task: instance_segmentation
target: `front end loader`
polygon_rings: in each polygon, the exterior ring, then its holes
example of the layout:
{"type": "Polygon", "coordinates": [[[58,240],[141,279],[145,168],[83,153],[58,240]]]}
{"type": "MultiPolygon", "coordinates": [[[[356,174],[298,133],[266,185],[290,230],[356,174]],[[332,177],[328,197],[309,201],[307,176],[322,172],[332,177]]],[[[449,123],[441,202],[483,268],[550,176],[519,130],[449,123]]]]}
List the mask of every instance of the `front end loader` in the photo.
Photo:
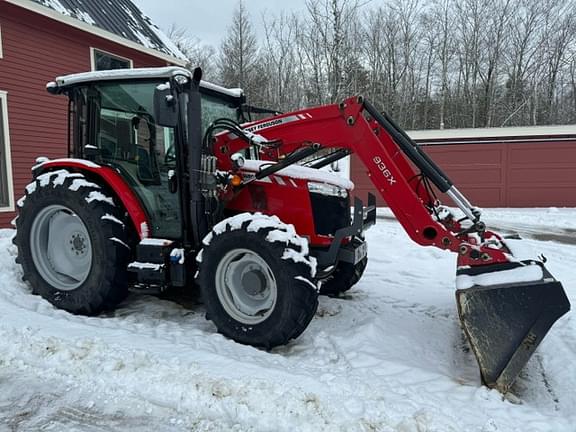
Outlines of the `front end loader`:
{"type": "MultiPolygon", "coordinates": [[[[560,281],[556,281],[544,266],[545,258],[518,259],[502,236],[488,230],[481,220],[481,214],[451,182],[446,175],[409,137],[389,116],[379,111],[366,99],[359,97],[349,99],[339,104],[303,110],[246,126],[245,130],[258,133],[259,140],[282,144],[266,148],[259,144],[262,156],[275,163],[259,171],[259,177],[267,176],[283,165],[288,157],[317,143],[331,150],[326,156],[312,160],[308,165],[320,168],[355,153],[364,164],[368,175],[410,237],[419,244],[450,250],[458,254],[456,299],[461,324],[478,362],[483,383],[504,393],[508,391],[521,370],[553,324],[571,308],[560,281]],[[465,216],[458,221],[451,212],[440,204],[433,187],[448,196],[465,216]]],[[[228,152],[236,152],[247,145],[240,138],[223,134],[214,142],[214,152],[222,160],[228,152]]],[[[246,182],[249,189],[250,177],[246,182]]]]}
{"type": "Polygon", "coordinates": [[[34,179],[21,202],[15,241],[24,275],[35,293],[71,313],[95,314],[116,306],[131,288],[149,293],[175,287],[189,289],[199,285],[207,314],[221,333],[241,343],[268,348],[283,344],[300,335],[316,313],[318,292],[337,296],[358,282],[367,264],[367,248],[363,232],[376,221],[376,199],[370,194],[366,208],[360,199],[351,200],[353,184],[321,169],[354,153],[362,162],[378,193],[382,196],[412,240],[421,245],[450,250],[458,255],[456,298],[461,324],[479,364],[482,380],[487,385],[506,393],[553,323],[571,308],[561,284],[550,275],[540,258],[519,259],[504,237],[487,229],[479,212],[432,161],[391,119],[362,97],[350,98],[338,104],[312,108],[246,123],[244,97],[240,91],[229,90],[201,81],[201,72],[172,67],[154,69],[76,74],[58,78],[47,86],[50,92],[70,97],[70,159],[40,160],[33,170],[34,179]],[[465,216],[460,220],[436,198],[436,190],[447,195],[465,216]]]}

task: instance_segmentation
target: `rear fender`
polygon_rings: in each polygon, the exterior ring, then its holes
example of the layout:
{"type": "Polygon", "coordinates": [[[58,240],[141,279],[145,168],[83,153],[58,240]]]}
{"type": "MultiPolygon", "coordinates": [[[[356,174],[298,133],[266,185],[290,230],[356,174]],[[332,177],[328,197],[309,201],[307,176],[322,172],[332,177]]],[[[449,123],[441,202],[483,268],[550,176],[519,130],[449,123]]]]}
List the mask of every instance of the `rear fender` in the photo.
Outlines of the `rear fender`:
{"type": "Polygon", "coordinates": [[[149,237],[149,225],[148,218],[138,198],[128,184],[116,170],[106,166],[102,166],[90,161],[79,159],[56,159],[44,162],[34,166],[32,170],[35,177],[45,172],[52,171],[59,169],[66,169],[87,174],[92,178],[97,177],[101,184],[107,186],[110,191],[123,206],[129,216],[134,228],[140,239],[149,237]]]}

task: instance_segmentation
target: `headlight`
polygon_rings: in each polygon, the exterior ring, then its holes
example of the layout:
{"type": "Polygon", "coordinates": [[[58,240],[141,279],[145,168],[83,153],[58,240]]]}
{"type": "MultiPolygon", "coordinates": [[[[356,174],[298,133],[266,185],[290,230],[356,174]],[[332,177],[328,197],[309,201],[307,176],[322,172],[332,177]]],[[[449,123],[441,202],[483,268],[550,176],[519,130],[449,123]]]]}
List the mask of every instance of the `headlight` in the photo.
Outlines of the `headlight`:
{"type": "Polygon", "coordinates": [[[346,189],[339,186],[324,183],[308,182],[308,189],[310,193],[315,193],[327,196],[331,196],[341,198],[345,198],[349,195],[346,189]]]}

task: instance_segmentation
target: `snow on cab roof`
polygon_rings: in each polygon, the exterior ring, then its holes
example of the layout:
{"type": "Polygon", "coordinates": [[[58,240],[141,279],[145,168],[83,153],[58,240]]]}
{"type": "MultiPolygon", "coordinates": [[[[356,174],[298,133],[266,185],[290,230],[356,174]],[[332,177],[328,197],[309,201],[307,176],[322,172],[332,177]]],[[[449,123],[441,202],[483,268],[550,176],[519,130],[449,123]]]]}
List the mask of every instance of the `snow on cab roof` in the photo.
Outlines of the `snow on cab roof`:
{"type": "MultiPolygon", "coordinates": [[[[61,88],[88,82],[98,81],[117,80],[130,79],[163,78],[167,79],[179,75],[183,75],[192,78],[192,74],[189,70],[180,67],[172,66],[173,67],[153,68],[119,69],[115,70],[98,71],[79,73],[62,76],[56,78],[55,83],[48,83],[47,87],[53,87],[55,85],[61,88]]],[[[204,88],[211,90],[237,98],[241,97],[244,92],[240,89],[229,89],[203,80],[200,85],[204,88]]]]}

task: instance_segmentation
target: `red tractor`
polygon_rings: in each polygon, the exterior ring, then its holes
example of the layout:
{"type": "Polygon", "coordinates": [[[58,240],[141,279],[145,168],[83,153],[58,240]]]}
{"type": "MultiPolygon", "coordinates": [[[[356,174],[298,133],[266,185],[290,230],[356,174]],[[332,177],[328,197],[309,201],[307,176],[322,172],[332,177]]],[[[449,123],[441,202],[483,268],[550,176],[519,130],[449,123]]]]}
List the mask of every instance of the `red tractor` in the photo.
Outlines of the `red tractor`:
{"type": "Polygon", "coordinates": [[[458,255],[457,300],[461,323],[478,361],[484,383],[505,392],[554,322],[571,307],[560,283],[549,274],[540,259],[517,260],[503,237],[486,229],[480,215],[428,156],[387,116],[361,97],[347,99],[339,104],[307,109],[246,123],[244,98],[240,90],[229,90],[201,81],[201,72],[172,67],[87,73],[59,77],[47,87],[52,94],[66,94],[70,101],[69,159],[39,160],[33,171],[34,178],[20,202],[15,241],[23,274],[34,291],[58,307],[73,313],[93,315],[116,306],[132,288],[153,292],[171,287],[191,288],[199,285],[208,317],[222,333],[240,343],[269,348],[286,343],[303,332],[316,312],[319,292],[337,296],[359,281],[368,261],[363,231],[376,221],[375,197],[369,195],[367,207],[356,197],[350,215],[352,183],[321,169],[353,153],[364,163],[368,175],[410,237],[418,244],[452,250],[458,255]],[[448,195],[465,216],[459,220],[436,199],[435,189],[448,195]]]}

